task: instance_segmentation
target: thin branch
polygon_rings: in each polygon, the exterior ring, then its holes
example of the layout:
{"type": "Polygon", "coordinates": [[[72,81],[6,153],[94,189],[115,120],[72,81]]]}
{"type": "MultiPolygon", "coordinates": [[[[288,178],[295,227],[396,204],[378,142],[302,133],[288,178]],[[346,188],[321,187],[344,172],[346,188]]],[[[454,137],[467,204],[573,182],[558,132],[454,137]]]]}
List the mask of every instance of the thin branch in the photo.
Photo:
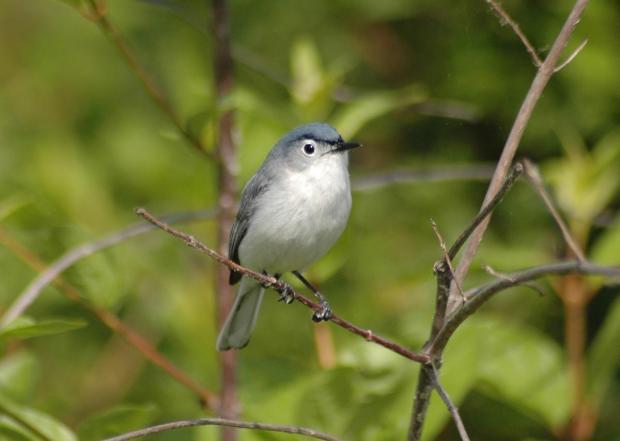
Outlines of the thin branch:
{"type": "Polygon", "coordinates": [[[431,394],[434,388],[433,382],[429,375],[429,370],[427,369],[421,368],[418,375],[418,380],[414,396],[414,400],[411,418],[411,423],[408,430],[407,441],[421,440],[422,434],[423,425],[430,402],[431,394]]]}
{"type": "Polygon", "coordinates": [[[333,436],[308,428],[297,426],[242,421],[218,418],[201,418],[193,420],[181,420],[149,427],[146,428],[103,440],[104,441],[126,441],[166,431],[198,426],[222,426],[238,428],[303,435],[312,438],[327,441],[342,441],[333,436]]]}
{"type": "MultiPolygon", "coordinates": [[[[505,279],[514,282],[514,279],[511,279],[510,276],[504,273],[497,271],[488,265],[483,265],[483,269],[489,274],[499,279],[505,279]]],[[[531,289],[541,296],[541,297],[545,295],[543,288],[537,285],[536,282],[526,282],[521,285],[531,289]]],[[[465,293],[466,300],[475,294],[476,290],[475,288],[465,293]]]]}
{"type": "Polygon", "coordinates": [[[559,262],[538,266],[516,272],[510,273],[505,277],[472,290],[467,302],[461,306],[449,316],[445,324],[429,347],[428,352],[434,357],[442,352],[448,341],[454,332],[462,322],[476,311],[495,294],[507,289],[541,277],[573,273],[603,276],[620,280],[620,267],[603,266],[577,260],[559,262]]]}
{"type": "Polygon", "coordinates": [[[499,3],[494,0],[485,0],[492,8],[500,18],[501,24],[508,24],[524,45],[531,58],[534,65],[538,68],[542,65],[543,61],[540,58],[537,52],[526,36],[522,31],[519,26],[503,8],[499,3]]]}
{"type": "Polygon", "coordinates": [[[383,188],[394,184],[403,183],[435,182],[471,180],[480,181],[488,181],[492,175],[493,171],[493,166],[489,164],[481,164],[477,165],[455,166],[444,166],[392,171],[373,174],[352,179],[352,191],[368,191],[383,188]]]}
{"type": "MultiPolygon", "coordinates": [[[[540,66],[517,115],[505,144],[495,172],[484,199],[483,205],[487,204],[494,196],[500,187],[509,169],[528,123],[535,107],[554,71],[560,57],[589,0],[576,0],[574,5],[557,37],[554,42],[548,55],[540,66]]],[[[486,218],[478,227],[472,235],[463,254],[456,271],[456,276],[459,282],[463,282],[479,246],[490,219],[486,218]]],[[[458,306],[456,288],[452,288],[450,296],[453,308],[458,306]]]]}
{"type": "Polygon", "coordinates": [[[565,61],[558,66],[554,69],[554,73],[556,73],[560,71],[573,61],[577,55],[578,55],[588,42],[587,38],[582,41],[582,42],[565,61]]]}
{"type": "MultiPolygon", "coordinates": [[[[124,338],[126,342],[137,350],[148,360],[168,374],[176,381],[195,393],[204,404],[212,409],[217,408],[219,401],[218,397],[198,384],[161,353],[145,338],[111,312],[93,305],[82,297],[79,291],[60,276],[52,281],[63,293],[67,298],[75,302],[94,315],[106,326],[115,333],[124,338]]],[[[46,270],[46,264],[42,262],[40,258],[9,236],[0,228],[0,241],[23,261],[39,272],[46,270]]]]}
{"type": "Polygon", "coordinates": [[[447,247],[444,239],[440,232],[438,227],[435,221],[431,219],[431,225],[434,232],[437,238],[443,253],[443,258],[449,270],[450,279],[454,280],[457,286],[458,291],[462,297],[463,301],[465,301],[465,297],[462,289],[460,285],[454,278],[454,269],[452,264],[452,260],[449,255],[447,247]]]}
{"type": "Polygon", "coordinates": [[[572,236],[571,232],[562,218],[557,208],[545,187],[542,176],[537,166],[532,162],[528,160],[524,160],[525,173],[529,181],[533,186],[543,201],[556,223],[560,229],[566,243],[579,261],[584,262],[587,260],[583,252],[580,248],[577,242],[572,236]]]}
{"type": "Polygon", "coordinates": [[[433,362],[428,365],[424,365],[424,369],[426,369],[435,389],[448,409],[457,428],[460,437],[462,441],[470,441],[469,435],[468,435],[461,417],[457,407],[454,405],[446,391],[440,383],[438,371],[433,362]]]}
{"type": "MultiPolygon", "coordinates": [[[[44,288],[70,267],[79,261],[97,252],[154,229],[153,225],[145,224],[141,222],[97,240],[86,242],[68,251],[52,263],[36,277],[12,303],[0,320],[0,328],[7,326],[12,321],[23,314],[26,310],[39,296],[44,288]]],[[[213,218],[214,210],[182,213],[164,216],[167,222],[174,223],[213,218]]]]}
{"type": "MultiPolygon", "coordinates": [[[[174,228],[158,219],[143,208],[136,209],[136,214],[142,217],[149,222],[166,232],[184,241],[187,245],[204,253],[216,261],[235,271],[242,273],[244,276],[249,277],[259,282],[266,287],[281,292],[285,290],[289,290],[293,297],[301,303],[316,312],[321,310],[321,306],[295,291],[291,289],[289,285],[271,276],[260,273],[240,265],[211,249],[193,236],[189,235],[174,228]]],[[[333,314],[329,321],[357,335],[362,337],[366,340],[380,345],[406,358],[419,363],[425,363],[429,361],[429,357],[426,354],[413,352],[398,344],[375,334],[372,330],[363,329],[333,314]]]]}
{"type": "Polygon", "coordinates": [[[449,259],[454,259],[463,245],[480,224],[484,222],[503,198],[522,173],[524,168],[520,162],[516,162],[512,167],[497,192],[489,202],[484,204],[485,205],[471,223],[461,234],[455,241],[448,253],[449,259]]]}
{"type": "Polygon", "coordinates": [[[213,158],[213,155],[205,147],[200,140],[191,134],[185,126],[180,117],[173,108],[159,88],[149,75],[107,17],[105,9],[95,0],[89,0],[91,10],[86,14],[81,14],[95,23],[103,33],[114,45],[131,70],[139,80],[148,94],[159,108],[163,111],[176,128],[183,138],[185,138],[194,149],[207,156],[213,158]]]}

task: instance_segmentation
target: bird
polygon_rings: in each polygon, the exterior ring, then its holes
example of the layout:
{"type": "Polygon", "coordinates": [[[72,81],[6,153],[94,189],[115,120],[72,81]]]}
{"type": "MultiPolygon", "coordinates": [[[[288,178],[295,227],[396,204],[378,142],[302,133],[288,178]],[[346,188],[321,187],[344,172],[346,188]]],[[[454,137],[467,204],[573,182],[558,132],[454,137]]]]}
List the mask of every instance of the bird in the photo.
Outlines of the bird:
{"type": "MultiPolygon", "coordinates": [[[[244,187],[239,208],[230,233],[228,256],[231,260],[245,267],[279,278],[290,271],[319,297],[322,308],[313,315],[313,321],[328,320],[332,314],[329,303],[300,273],[322,257],[334,244],[344,231],[350,214],[352,202],[348,166],[348,151],[362,145],[352,141],[346,143],[335,128],[325,123],[315,122],[299,126],[284,135],[272,148],[261,166],[244,187]]],[[[242,349],[248,344],[256,323],[264,292],[264,285],[231,269],[229,280],[231,285],[240,282],[235,301],[217,339],[216,350],[242,349]]],[[[283,298],[289,303],[293,299],[283,298]]]]}

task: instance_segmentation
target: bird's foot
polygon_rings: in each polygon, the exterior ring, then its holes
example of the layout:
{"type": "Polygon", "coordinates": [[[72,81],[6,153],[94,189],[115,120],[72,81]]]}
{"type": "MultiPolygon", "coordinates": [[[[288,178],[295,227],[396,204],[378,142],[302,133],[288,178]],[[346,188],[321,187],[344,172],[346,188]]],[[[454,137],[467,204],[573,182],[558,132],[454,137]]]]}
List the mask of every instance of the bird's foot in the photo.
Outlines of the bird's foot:
{"type": "Polygon", "coordinates": [[[333,315],[333,312],[328,302],[325,298],[322,298],[320,302],[320,309],[315,312],[312,317],[313,322],[329,321],[333,315]]]}
{"type": "Polygon", "coordinates": [[[279,296],[278,302],[279,301],[288,304],[292,303],[295,299],[295,295],[294,291],[291,286],[285,283],[283,286],[283,288],[278,290],[279,296]]]}

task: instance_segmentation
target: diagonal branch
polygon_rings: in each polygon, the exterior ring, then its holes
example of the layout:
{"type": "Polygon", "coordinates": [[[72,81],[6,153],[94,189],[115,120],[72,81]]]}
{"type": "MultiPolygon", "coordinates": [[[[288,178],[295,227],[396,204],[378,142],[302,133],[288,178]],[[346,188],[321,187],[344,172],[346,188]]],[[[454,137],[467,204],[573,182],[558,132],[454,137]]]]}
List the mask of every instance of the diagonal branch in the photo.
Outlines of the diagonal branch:
{"type": "Polygon", "coordinates": [[[582,262],[586,262],[586,257],[576,241],[573,237],[568,227],[562,218],[545,187],[542,176],[537,166],[532,162],[526,159],[524,163],[526,175],[531,184],[532,184],[539,195],[561,231],[561,232],[566,243],[578,260],[582,262]]]}
{"type": "Polygon", "coordinates": [[[538,68],[542,65],[543,61],[540,58],[537,52],[525,34],[524,34],[519,25],[503,8],[496,0],[487,0],[486,1],[500,18],[500,22],[503,24],[508,24],[523,44],[531,57],[534,65],[538,68]]]}
{"type": "MultiPolygon", "coordinates": [[[[517,115],[505,144],[494,174],[484,199],[483,205],[487,204],[496,194],[508,171],[534,109],[554,71],[562,53],[589,0],[576,0],[574,5],[557,37],[554,42],[548,55],[540,66],[534,79],[517,115]]],[[[474,231],[467,245],[456,271],[456,277],[462,284],[477,251],[490,219],[487,217],[474,231]]],[[[456,288],[452,287],[450,295],[451,310],[458,305],[456,288]]]]}
{"type": "Polygon", "coordinates": [[[201,418],[193,420],[181,420],[149,427],[124,434],[103,440],[104,441],[125,441],[167,431],[184,428],[199,426],[219,426],[258,430],[303,435],[312,438],[327,441],[342,441],[335,437],[309,428],[297,426],[242,421],[218,418],[201,418]]]}
{"type": "Polygon", "coordinates": [[[520,285],[532,280],[547,276],[573,273],[603,276],[620,280],[620,267],[603,266],[587,262],[576,261],[559,262],[542,265],[507,274],[503,278],[469,291],[467,302],[465,303],[449,316],[446,322],[428,348],[428,353],[434,357],[442,352],[452,335],[461,323],[476,311],[495,294],[512,287],[520,285]]]}
{"type": "MultiPolygon", "coordinates": [[[[288,291],[293,295],[294,299],[316,312],[321,311],[322,306],[293,290],[290,286],[274,277],[257,272],[238,264],[213,250],[194,237],[178,230],[161,221],[144,209],[140,208],[136,210],[136,214],[168,233],[184,241],[187,245],[204,253],[219,263],[224,265],[234,271],[238,272],[259,282],[266,287],[281,292],[288,291]]],[[[380,345],[406,358],[419,363],[425,363],[429,361],[429,357],[425,354],[413,352],[402,346],[392,341],[377,335],[373,331],[361,328],[333,314],[329,321],[369,341],[380,345]]]]}
{"type": "Polygon", "coordinates": [[[140,81],[146,91],[155,103],[164,113],[176,128],[179,133],[198,152],[212,158],[213,156],[205,147],[200,140],[190,133],[178,115],[159,88],[149,75],[107,17],[105,8],[95,0],[89,0],[90,10],[87,14],[81,14],[85,17],[96,23],[102,32],[114,45],[131,70],[140,81]]]}
{"type": "MultiPolygon", "coordinates": [[[[0,320],[0,329],[24,313],[29,306],[38,298],[44,288],[57,278],[60,274],[79,261],[97,252],[123,242],[131,238],[147,232],[153,229],[153,225],[139,223],[97,240],[84,243],[68,251],[42,271],[38,275],[14,301],[4,314],[0,320]]],[[[180,213],[163,217],[170,223],[184,222],[213,217],[213,210],[196,212],[180,213]]]]}
{"type": "Polygon", "coordinates": [[[522,174],[524,167],[520,162],[516,162],[511,168],[497,192],[490,201],[486,202],[484,206],[472,222],[461,234],[455,241],[447,254],[450,259],[454,259],[461,248],[477,227],[487,219],[495,208],[501,201],[506,193],[507,193],[518,178],[522,174]]]}
{"type": "MultiPolygon", "coordinates": [[[[157,350],[153,344],[111,312],[93,305],[84,299],[76,288],[59,276],[52,282],[62,291],[65,296],[93,314],[106,326],[115,333],[119,335],[153,364],[161,369],[178,382],[197,395],[202,403],[212,409],[218,408],[219,398],[193,380],[182,370],[157,350]]],[[[9,236],[0,228],[0,241],[23,261],[38,271],[44,271],[46,266],[41,259],[9,236]]]]}
{"type": "Polygon", "coordinates": [[[354,178],[351,183],[351,187],[353,191],[368,191],[383,188],[392,185],[401,183],[434,182],[457,181],[464,180],[487,181],[491,178],[493,171],[492,165],[483,163],[474,165],[425,167],[420,168],[406,169],[371,174],[354,178]]]}
{"type": "Polygon", "coordinates": [[[461,439],[463,441],[471,441],[466,430],[458,409],[454,404],[440,382],[438,371],[434,363],[430,363],[422,368],[427,370],[433,386],[448,409],[454,421],[461,439]]]}

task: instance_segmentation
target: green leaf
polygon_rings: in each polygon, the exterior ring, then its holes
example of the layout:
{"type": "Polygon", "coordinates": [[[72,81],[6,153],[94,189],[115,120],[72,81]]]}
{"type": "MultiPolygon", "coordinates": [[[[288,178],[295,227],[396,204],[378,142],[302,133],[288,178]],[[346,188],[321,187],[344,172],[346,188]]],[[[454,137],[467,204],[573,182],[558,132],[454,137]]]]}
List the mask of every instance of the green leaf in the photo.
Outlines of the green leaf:
{"type": "Polygon", "coordinates": [[[301,38],[295,42],[292,49],[291,60],[292,85],[291,93],[298,111],[302,120],[325,120],[333,104],[332,95],[337,86],[341,83],[344,73],[349,69],[346,64],[337,64],[326,70],[322,65],[318,49],[312,40],[308,38],[301,38]]]}
{"type": "Polygon", "coordinates": [[[79,426],[80,441],[96,441],[138,429],[148,425],[153,422],[156,417],[158,412],[156,406],[152,404],[145,404],[141,405],[121,405],[101,412],[91,417],[79,426]]]}
{"type": "Polygon", "coordinates": [[[24,350],[20,350],[4,357],[0,362],[0,387],[5,393],[13,398],[26,400],[31,397],[34,390],[35,384],[39,376],[39,365],[34,355],[29,352],[24,350]]]}
{"type": "Polygon", "coordinates": [[[30,201],[24,196],[20,195],[15,195],[6,199],[0,203],[0,221],[4,220],[25,206],[29,204],[30,201]]]}
{"type": "Polygon", "coordinates": [[[608,229],[601,234],[597,239],[592,249],[591,254],[592,260],[600,264],[615,265],[620,265],[620,216],[618,216],[608,229]]]}
{"type": "Polygon", "coordinates": [[[523,325],[487,318],[476,317],[477,324],[485,333],[478,338],[480,363],[479,368],[480,378],[487,386],[485,392],[541,417],[549,427],[556,427],[565,422],[569,415],[570,393],[562,350],[557,343],[538,331],[523,325]]]}
{"type": "Polygon", "coordinates": [[[10,399],[0,389],[0,414],[4,415],[6,419],[2,425],[4,429],[14,428],[15,433],[21,434],[24,439],[29,439],[37,441],[77,441],[76,435],[63,424],[52,417],[40,411],[20,405],[10,399]]]}
{"type": "Polygon", "coordinates": [[[425,100],[427,96],[425,89],[418,84],[414,84],[399,90],[391,91],[385,91],[370,93],[356,99],[352,102],[342,106],[337,112],[332,119],[333,124],[339,131],[345,139],[351,138],[366,124],[372,120],[385,115],[397,109],[421,102],[425,100]]]}
{"type": "Polygon", "coordinates": [[[579,143],[571,142],[570,147],[565,145],[567,156],[549,163],[545,168],[545,174],[554,188],[559,205],[568,214],[572,221],[584,224],[586,229],[590,226],[595,217],[608,205],[620,187],[620,174],[617,169],[620,165],[620,131],[614,131],[599,141],[590,153],[583,147],[578,147],[579,143]]]}
{"type": "Polygon", "coordinates": [[[41,336],[57,334],[75,330],[86,326],[87,322],[83,320],[55,319],[50,319],[37,322],[28,317],[19,317],[0,330],[0,339],[8,339],[13,338],[24,339],[41,336]]]}
{"type": "Polygon", "coordinates": [[[611,385],[620,361],[620,346],[618,343],[620,340],[620,298],[615,300],[611,307],[603,325],[596,336],[587,355],[588,371],[588,393],[593,402],[599,404],[604,398],[606,393],[611,390],[611,385]]]}

